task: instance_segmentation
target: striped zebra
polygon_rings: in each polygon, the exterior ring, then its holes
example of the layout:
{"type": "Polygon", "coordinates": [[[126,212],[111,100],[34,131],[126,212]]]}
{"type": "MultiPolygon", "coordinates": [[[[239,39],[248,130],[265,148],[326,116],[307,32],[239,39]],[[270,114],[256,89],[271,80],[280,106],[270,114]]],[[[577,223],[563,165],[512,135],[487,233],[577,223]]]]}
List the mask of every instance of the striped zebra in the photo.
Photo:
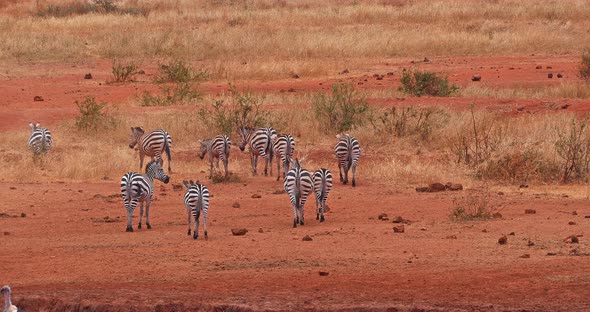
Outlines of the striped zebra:
{"type": "Polygon", "coordinates": [[[198,239],[199,221],[199,217],[202,210],[203,215],[204,235],[206,240],[208,238],[207,225],[207,215],[209,203],[209,192],[206,186],[205,186],[198,181],[196,183],[191,180],[190,183],[183,179],[183,185],[187,188],[184,199],[185,206],[187,210],[188,215],[187,219],[188,223],[188,228],[187,235],[191,234],[190,224],[191,226],[191,213],[194,219],[194,224],[193,239],[198,239]]]}
{"type": "Polygon", "coordinates": [[[309,193],[313,191],[313,183],[311,174],[306,170],[301,168],[299,160],[297,158],[292,165],[292,169],[288,172],[284,182],[284,188],[290,198],[291,203],[293,207],[294,218],[293,221],[293,228],[297,227],[297,224],[304,225],[304,206],[309,193]]]}
{"type": "Polygon", "coordinates": [[[213,178],[213,163],[215,157],[216,161],[216,166],[219,171],[219,163],[220,159],[223,163],[225,171],[225,179],[229,178],[228,177],[228,160],[230,152],[231,144],[230,138],[227,135],[223,134],[219,135],[212,139],[202,140],[204,141],[199,140],[200,145],[200,151],[199,155],[200,159],[204,158],[205,154],[209,154],[210,170],[210,174],[209,178],[213,178]]]}
{"type": "Polygon", "coordinates": [[[138,146],[140,161],[140,170],[143,168],[144,155],[150,156],[151,160],[158,159],[161,161],[161,165],[163,165],[162,153],[165,152],[168,158],[168,172],[171,172],[170,161],[171,163],[171,154],[170,149],[172,144],[172,140],[168,132],[162,129],[155,130],[147,134],[145,132],[141,127],[131,127],[131,131],[129,147],[134,148],[136,144],[138,146]]]}
{"type": "Polygon", "coordinates": [[[133,232],[132,223],[132,215],[139,201],[140,205],[140,217],[138,227],[140,230],[142,226],[143,210],[143,204],[146,203],[146,224],[148,229],[152,229],[149,220],[149,210],[153,192],[153,183],[154,178],[159,180],[167,184],[169,182],[169,178],[161,167],[161,159],[157,159],[149,162],[146,166],[146,172],[144,175],[134,172],[128,172],[122,177],[121,184],[121,191],[127,212],[127,232],[133,232]]]}
{"type": "Polygon", "coordinates": [[[245,150],[247,144],[250,148],[250,153],[253,175],[257,175],[257,166],[258,156],[261,156],[265,161],[264,175],[268,175],[267,171],[269,162],[270,159],[270,172],[272,176],[272,160],[273,156],[272,145],[272,141],[277,134],[276,130],[272,128],[261,128],[257,129],[251,128],[245,128],[241,127],[239,131],[242,141],[239,147],[241,151],[245,150]]]}
{"type": "Polygon", "coordinates": [[[46,128],[41,128],[39,123],[32,124],[32,121],[29,125],[31,129],[31,133],[30,137],[28,141],[28,145],[32,152],[33,152],[34,156],[38,156],[47,153],[51,149],[52,145],[52,136],[50,131],[46,128]]]}
{"type": "Polygon", "coordinates": [[[314,189],[316,197],[316,220],[320,220],[320,222],[324,222],[324,217],[326,202],[328,195],[331,190],[332,186],[332,173],[328,170],[324,168],[321,168],[313,174],[313,179],[314,189]]]}
{"type": "Polygon", "coordinates": [[[277,156],[277,182],[280,178],[280,165],[282,161],[284,170],[283,174],[283,178],[285,177],[290,167],[290,164],[292,160],[293,153],[295,149],[295,141],[292,136],[287,134],[283,134],[278,136],[273,142],[273,151],[277,156]],[[281,161],[278,160],[280,156],[281,161]]]}
{"type": "Polygon", "coordinates": [[[340,181],[344,184],[348,184],[348,172],[352,166],[352,184],[353,188],[356,184],[355,181],[355,177],[356,169],[361,153],[360,145],[357,139],[353,137],[348,134],[342,136],[337,134],[338,141],[335,147],[335,153],[338,160],[339,173],[340,177],[340,181]],[[344,169],[344,179],[342,173],[342,172],[344,169]]]}

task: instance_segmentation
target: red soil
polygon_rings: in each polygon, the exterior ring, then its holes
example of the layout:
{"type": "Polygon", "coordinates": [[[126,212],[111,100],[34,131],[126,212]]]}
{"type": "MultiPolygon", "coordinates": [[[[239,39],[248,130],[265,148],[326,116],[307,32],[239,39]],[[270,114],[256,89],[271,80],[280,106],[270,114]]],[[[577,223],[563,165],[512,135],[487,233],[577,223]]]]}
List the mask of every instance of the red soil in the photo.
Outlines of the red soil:
{"type": "MultiPolygon", "coordinates": [[[[292,229],[292,211],[286,194],[274,194],[282,185],[270,177],[245,178],[244,183],[208,184],[212,195],[209,222],[209,238],[195,241],[186,235],[186,212],[182,202],[183,191],[158,183],[151,215],[153,229],[125,233],[125,211],[119,195],[119,181],[27,184],[0,182],[0,212],[10,216],[0,217],[2,283],[12,285],[14,302],[29,311],[189,311],[194,309],[240,311],[242,306],[258,310],[341,310],[403,311],[442,310],[495,311],[514,310],[541,311],[590,311],[590,246],[588,239],[590,208],[586,200],[544,194],[533,187],[520,190],[516,188],[493,199],[505,203],[501,219],[475,222],[452,222],[448,218],[455,192],[417,193],[411,188],[363,181],[361,161],[357,188],[336,184],[327,203],[331,209],[324,224],[315,220],[313,199],[306,206],[306,225],[292,229]],[[393,223],[376,218],[382,213],[410,220],[402,234],[392,232],[393,223]],[[246,236],[232,236],[231,228],[248,228],[246,236]],[[572,245],[562,239],[577,234],[581,243],[572,245]],[[508,244],[500,245],[497,238],[508,234],[508,244]],[[524,214],[527,208],[534,208],[537,214],[524,214]],[[118,222],[103,222],[106,216],[118,222]],[[255,193],[262,195],[260,199],[250,198],[255,193]],[[306,234],[314,240],[301,241],[306,234]],[[329,276],[320,276],[319,271],[329,272],[329,276]],[[237,200],[241,208],[231,208],[237,200]]],[[[29,118],[48,124],[72,117],[76,110],[73,101],[91,93],[101,99],[117,103],[153,86],[146,81],[129,84],[107,84],[110,63],[102,62],[89,65],[24,65],[25,69],[38,75],[3,80],[0,89],[2,96],[0,131],[25,131],[29,118]],[[32,102],[35,95],[44,96],[45,102],[32,102]],[[86,72],[93,72],[93,80],[82,79],[86,72]]],[[[469,78],[477,72],[488,85],[543,84],[559,83],[556,78],[547,80],[545,65],[571,80],[575,75],[576,57],[436,58],[423,68],[444,70],[462,86],[472,83],[469,78]]],[[[379,80],[371,77],[360,88],[381,88],[397,86],[400,67],[412,65],[407,61],[380,63],[365,71],[316,79],[294,79],[261,83],[244,81],[237,85],[274,93],[293,88],[297,92],[329,88],[334,81],[364,81],[363,76],[394,71],[396,75],[379,80]]],[[[525,100],[405,98],[374,102],[380,105],[446,105],[463,109],[472,102],[490,109],[509,112],[518,105],[532,112],[554,110],[539,100],[525,100]]],[[[567,110],[588,111],[588,100],[557,101],[574,104],[567,110]]],[[[223,83],[208,83],[201,86],[207,92],[219,92],[223,83]]],[[[172,185],[186,177],[174,172],[172,185]]],[[[140,109],[123,105],[123,111],[136,112],[140,109]]],[[[137,227],[137,210],[133,224],[137,227]]]]}

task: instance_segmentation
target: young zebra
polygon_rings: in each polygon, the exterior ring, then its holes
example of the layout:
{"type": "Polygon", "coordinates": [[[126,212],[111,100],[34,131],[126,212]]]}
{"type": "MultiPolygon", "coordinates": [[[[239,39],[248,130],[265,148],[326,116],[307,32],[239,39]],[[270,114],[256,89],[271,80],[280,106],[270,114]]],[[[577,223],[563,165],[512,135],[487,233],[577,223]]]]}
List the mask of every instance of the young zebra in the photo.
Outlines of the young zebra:
{"type": "Polygon", "coordinates": [[[41,128],[39,123],[32,124],[32,121],[29,125],[31,129],[31,133],[30,137],[28,141],[28,145],[32,152],[33,152],[34,156],[38,156],[47,153],[51,149],[52,143],[52,136],[50,131],[45,128],[41,128]]]}
{"type": "Polygon", "coordinates": [[[295,147],[295,141],[292,135],[284,134],[277,137],[273,142],[273,151],[277,156],[277,182],[280,178],[280,165],[282,160],[284,170],[283,174],[283,178],[285,177],[289,169],[295,147]],[[280,156],[281,161],[278,160],[280,156]]]}
{"type": "Polygon", "coordinates": [[[188,228],[187,235],[191,234],[190,224],[191,226],[191,213],[194,219],[194,226],[193,239],[198,239],[199,221],[199,217],[202,210],[203,215],[204,235],[206,240],[208,238],[207,225],[207,215],[209,203],[209,192],[206,186],[202,185],[198,180],[195,184],[191,179],[190,183],[183,179],[183,183],[187,190],[184,199],[185,206],[187,210],[188,215],[187,219],[188,223],[188,228]]]}
{"type": "Polygon", "coordinates": [[[307,197],[313,190],[313,183],[311,175],[307,170],[301,168],[298,158],[292,164],[292,169],[288,172],[284,182],[284,188],[290,198],[291,203],[293,207],[294,218],[293,221],[293,228],[297,227],[297,224],[304,225],[304,207],[307,197]]]}
{"type": "Polygon", "coordinates": [[[162,129],[155,130],[150,133],[146,134],[142,128],[138,127],[131,127],[131,131],[129,147],[133,149],[137,143],[140,159],[140,171],[143,166],[144,155],[150,156],[151,160],[160,159],[162,166],[163,164],[162,153],[165,152],[168,158],[168,171],[171,172],[171,150],[172,140],[168,132],[162,129]]]}
{"type": "Polygon", "coordinates": [[[340,181],[344,184],[348,184],[348,172],[352,166],[352,184],[353,188],[356,184],[355,181],[355,177],[356,167],[358,163],[361,153],[360,145],[357,139],[353,137],[348,134],[342,136],[337,134],[338,141],[335,147],[335,153],[338,160],[339,173],[340,177],[340,181]],[[343,179],[342,170],[344,170],[345,175],[343,179]]]}
{"type": "Polygon", "coordinates": [[[332,173],[328,170],[324,168],[321,168],[313,174],[313,181],[316,198],[316,220],[320,220],[320,222],[324,222],[324,217],[326,201],[329,193],[332,187],[332,173]]]}
{"type": "Polygon", "coordinates": [[[220,159],[223,163],[225,171],[225,179],[229,178],[228,177],[228,160],[230,152],[231,142],[228,136],[224,134],[219,135],[212,139],[202,140],[204,141],[199,140],[200,145],[200,151],[199,155],[200,159],[204,158],[205,154],[209,154],[210,170],[210,174],[209,179],[213,178],[213,161],[215,157],[217,159],[216,164],[217,169],[220,170],[219,165],[220,159]]]}
{"type": "Polygon", "coordinates": [[[264,175],[268,175],[267,170],[269,161],[270,159],[270,172],[272,176],[272,160],[273,156],[272,147],[272,140],[277,135],[275,130],[272,128],[261,128],[257,129],[251,128],[245,128],[241,127],[239,131],[242,141],[239,146],[241,151],[245,150],[246,145],[249,145],[250,149],[250,153],[253,175],[257,175],[257,166],[258,156],[261,156],[265,161],[264,175]]]}
{"type": "Polygon", "coordinates": [[[121,191],[127,212],[127,232],[133,232],[132,223],[132,216],[133,212],[136,207],[138,201],[140,204],[140,217],[138,227],[141,230],[143,214],[143,204],[146,203],[146,224],[148,229],[152,229],[149,220],[149,210],[153,192],[153,182],[154,178],[159,180],[167,184],[169,182],[169,178],[161,167],[161,159],[156,159],[149,162],[146,166],[146,172],[144,175],[134,172],[128,172],[122,177],[121,184],[121,191]]]}

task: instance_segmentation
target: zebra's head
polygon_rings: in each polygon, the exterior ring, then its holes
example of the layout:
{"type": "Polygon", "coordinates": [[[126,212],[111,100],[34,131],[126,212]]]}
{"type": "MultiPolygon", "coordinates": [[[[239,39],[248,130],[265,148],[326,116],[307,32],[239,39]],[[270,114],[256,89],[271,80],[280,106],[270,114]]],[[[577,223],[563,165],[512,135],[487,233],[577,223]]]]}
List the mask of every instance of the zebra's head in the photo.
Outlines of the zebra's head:
{"type": "Polygon", "coordinates": [[[0,294],[4,294],[6,293],[10,294],[11,290],[11,288],[10,287],[6,285],[7,286],[3,286],[0,290],[0,294]]]}
{"type": "Polygon", "coordinates": [[[209,145],[211,140],[199,140],[198,142],[200,143],[199,158],[202,159],[204,158],[205,154],[206,154],[208,149],[208,145],[209,145]]]}
{"type": "Polygon", "coordinates": [[[247,144],[250,139],[251,136],[254,131],[254,129],[249,127],[240,127],[239,132],[241,140],[239,147],[241,151],[244,151],[247,144]]]}
{"type": "Polygon", "coordinates": [[[140,127],[131,127],[131,131],[129,147],[132,148],[134,148],[136,144],[137,144],[140,137],[145,133],[143,129],[140,127]]]}
{"type": "Polygon", "coordinates": [[[166,184],[169,182],[169,177],[164,171],[162,167],[163,160],[160,157],[149,162],[146,166],[146,174],[152,178],[158,179],[159,180],[166,184]]]}

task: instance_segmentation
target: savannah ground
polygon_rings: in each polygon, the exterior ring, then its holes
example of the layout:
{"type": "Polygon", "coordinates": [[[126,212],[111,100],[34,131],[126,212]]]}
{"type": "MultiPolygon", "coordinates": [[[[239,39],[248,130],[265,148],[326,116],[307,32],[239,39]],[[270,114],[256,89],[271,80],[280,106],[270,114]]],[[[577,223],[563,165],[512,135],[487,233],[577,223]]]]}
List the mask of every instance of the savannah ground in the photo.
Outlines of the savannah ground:
{"type": "Polygon", "coordinates": [[[3,269],[0,283],[12,285],[14,302],[28,311],[186,311],[198,308],[224,310],[348,310],[587,311],[590,307],[590,266],[588,186],[583,172],[563,183],[563,161],[554,148],[574,120],[581,122],[590,108],[590,86],[578,76],[581,56],[590,35],[589,8],[584,1],[492,1],[358,1],[354,2],[276,1],[115,1],[122,12],[78,14],[85,10],[82,2],[55,1],[3,2],[0,19],[1,158],[6,166],[0,179],[0,233],[3,269]],[[274,128],[296,135],[298,157],[306,157],[306,168],[328,167],[334,174],[338,171],[332,151],[335,132],[323,128],[311,109],[319,91],[329,95],[334,84],[347,82],[363,95],[377,117],[388,108],[440,109],[440,118],[431,120],[432,132],[390,133],[367,122],[351,131],[364,146],[355,188],[335,182],[325,223],[316,222],[313,198],[306,205],[306,225],[291,229],[292,208],[276,177],[250,176],[248,155],[237,150],[238,136],[233,132],[230,165],[234,180],[216,184],[207,179],[208,163],[197,158],[197,140],[216,134],[197,114],[220,98],[227,99],[228,82],[262,100],[274,128]],[[138,171],[138,153],[127,147],[130,126],[167,129],[173,137],[171,184],[157,183],[151,214],[153,229],[125,233],[125,211],[119,195],[119,177],[127,171],[138,171]],[[142,107],[140,98],[144,91],[159,94],[160,84],[153,83],[161,65],[179,59],[208,72],[208,79],[195,86],[202,98],[169,106],[142,107]],[[201,179],[213,194],[209,216],[209,239],[194,241],[186,235],[186,213],[182,200],[184,190],[173,187],[185,179],[201,179]],[[414,97],[398,91],[403,68],[418,68],[443,74],[462,89],[451,97],[414,97]],[[79,113],[76,103],[87,95],[108,103],[114,125],[94,131],[79,130],[74,124],[79,113]],[[41,164],[34,163],[26,147],[29,121],[37,121],[52,130],[56,146],[41,164]],[[456,220],[449,216],[463,203],[501,213],[500,219],[456,220]],[[464,142],[470,151],[480,138],[491,144],[484,162],[468,164],[458,151],[464,142]],[[113,62],[135,63],[146,73],[135,75],[133,81],[113,82],[113,62]],[[461,192],[417,193],[414,187],[449,181],[464,184],[461,192]],[[407,220],[404,233],[392,233],[396,214],[407,220]],[[73,9],[57,17],[40,16],[50,11],[50,5],[73,9]],[[248,228],[246,236],[232,236],[231,228],[248,228]],[[482,75],[482,82],[471,82],[473,74],[482,75]],[[572,244],[565,238],[575,235],[580,243],[572,244]],[[504,234],[508,240],[504,246],[497,243],[504,234]],[[377,218],[385,212],[390,220],[377,218]],[[94,79],[82,79],[90,72],[94,79]]]}

